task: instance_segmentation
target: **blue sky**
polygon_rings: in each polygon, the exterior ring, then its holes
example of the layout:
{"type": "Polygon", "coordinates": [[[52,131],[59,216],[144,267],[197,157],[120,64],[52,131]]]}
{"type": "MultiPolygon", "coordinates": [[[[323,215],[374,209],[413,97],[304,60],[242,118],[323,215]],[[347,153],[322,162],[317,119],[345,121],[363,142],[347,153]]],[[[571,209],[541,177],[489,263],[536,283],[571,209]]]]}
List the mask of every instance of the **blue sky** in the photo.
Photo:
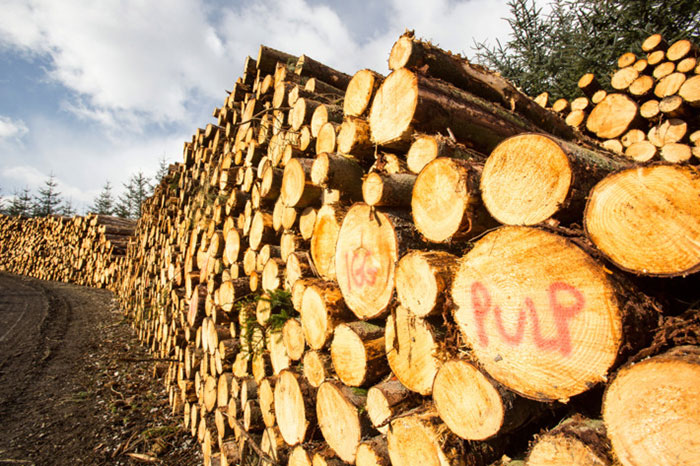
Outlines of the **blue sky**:
{"type": "Polygon", "coordinates": [[[255,56],[261,43],[295,54],[305,54],[351,74],[364,67],[388,74],[386,63],[391,46],[405,29],[415,29],[416,35],[470,57],[474,41],[506,40],[510,29],[504,19],[509,14],[505,0],[432,1],[404,0],[369,1],[259,0],[254,2],[187,0],[101,0],[97,3],[74,0],[0,0],[0,194],[5,198],[26,187],[36,192],[50,173],[56,176],[63,197],[71,200],[81,214],[109,179],[118,193],[129,176],[141,169],[147,176],[155,173],[160,158],[180,162],[183,142],[189,139],[196,129],[212,122],[211,111],[223,102],[225,91],[239,77],[246,55],[255,56]]]}

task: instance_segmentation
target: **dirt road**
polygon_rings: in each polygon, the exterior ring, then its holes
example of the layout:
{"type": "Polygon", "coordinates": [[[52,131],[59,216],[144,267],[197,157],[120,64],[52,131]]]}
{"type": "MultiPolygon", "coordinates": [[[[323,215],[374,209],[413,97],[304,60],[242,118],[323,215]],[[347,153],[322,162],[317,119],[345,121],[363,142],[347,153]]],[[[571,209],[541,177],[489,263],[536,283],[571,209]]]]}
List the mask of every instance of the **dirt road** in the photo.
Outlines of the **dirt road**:
{"type": "Polygon", "coordinates": [[[152,377],[154,362],[137,341],[109,292],[60,283],[41,281],[0,272],[0,465],[142,464],[144,458],[151,458],[155,464],[192,465],[201,463],[200,449],[180,425],[180,416],[172,416],[162,382],[152,377]]]}

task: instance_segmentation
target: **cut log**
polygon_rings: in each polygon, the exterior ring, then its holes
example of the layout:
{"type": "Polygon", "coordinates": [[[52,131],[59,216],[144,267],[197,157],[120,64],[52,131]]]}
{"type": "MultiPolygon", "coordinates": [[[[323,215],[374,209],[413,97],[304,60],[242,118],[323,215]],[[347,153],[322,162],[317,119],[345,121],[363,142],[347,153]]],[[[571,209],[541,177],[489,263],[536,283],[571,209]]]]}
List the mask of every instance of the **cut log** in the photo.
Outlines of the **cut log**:
{"type": "Polygon", "coordinates": [[[517,112],[547,132],[569,139],[573,137],[573,133],[560,118],[544,109],[500,75],[478,65],[470,63],[465,59],[458,56],[444,51],[428,42],[417,40],[410,34],[403,34],[391,49],[389,60],[389,69],[396,70],[403,68],[408,68],[415,71],[425,72],[429,75],[453,84],[458,87],[483,98],[498,103],[504,108],[517,112]]]}
{"type": "Polygon", "coordinates": [[[384,328],[365,322],[352,322],[338,325],[334,331],[334,335],[330,350],[333,366],[338,377],[344,384],[353,387],[357,387],[375,382],[382,378],[389,370],[386,360],[384,345],[384,328]]]}
{"type": "Polygon", "coordinates": [[[374,158],[375,149],[370,137],[370,130],[369,123],[362,118],[346,117],[341,126],[337,138],[337,151],[342,154],[350,155],[358,160],[368,160],[374,158]]]}
{"type": "Polygon", "coordinates": [[[287,353],[292,360],[296,361],[300,360],[303,355],[305,347],[305,342],[304,335],[301,323],[298,319],[293,318],[287,320],[284,325],[282,331],[284,344],[287,351],[287,353]]]}
{"type": "Polygon", "coordinates": [[[653,90],[654,86],[654,79],[650,76],[646,75],[642,75],[637,78],[629,85],[628,90],[631,95],[638,97],[642,97],[647,95],[653,90]]]}
{"type": "Polygon", "coordinates": [[[397,466],[419,465],[442,466],[453,465],[457,466],[478,465],[486,465],[498,457],[496,456],[487,459],[475,457],[473,453],[468,451],[465,444],[457,436],[450,432],[446,425],[441,422],[434,408],[430,406],[426,406],[415,413],[392,421],[387,437],[388,449],[392,465],[397,466]]]}
{"type": "Polygon", "coordinates": [[[353,158],[334,153],[322,152],[317,155],[313,163],[311,170],[311,180],[313,184],[327,188],[341,191],[346,198],[353,200],[360,200],[362,197],[362,178],[364,174],[364,170],[353,158]]]}
{"type": "Polygon", "coordinates": [[[302,377],[290,370],[282,370],[279,375],[275,387],[275,412],[278,425],[283,438],[288,445],[293,446],[303,442],[309,430],[309,426],[315,424],[314,398],[310,387],[302,377]]]}
{"type": "Polygon", "coordinates": [[[319,350],[323,348],[333,333],[334,329],[337,325],[350,319],[351,315],[345,306],[341,292],[333,283],[320,280],[306,287],[303,295],[300,314],[306,341],[311,348],[319,350]]]}
{"type": "Polygon", "coordinates": [[[300,445],[296,445],[292,450],[289,456],[288,461],[288,466],[312,466],[311,457],[304,447],[305,446],[300,445]]]}
{"type": "Polygon", "coordinates": [[[263,45],[261,45],[259,51],[256,63],[257,69],[264,73],[275,74],[277,62],[279,62],[288,66],[297,62],[298,57],[292,55],[263,45]]]}
{"type": "Polygon", "coordinates": [[[603,419],[616,456],[625,465],[691,465],[700,463],[700,447],[696,440],[700,424],[700,412],[697,408],[697,401],[700,397],[700,348],[696,346],[680,346],[660,355],[623,368],[608,387],[603,400],[603,419]]]}
{"type": "Polygon", "coordinates": [[[311,92],[329,101],[329,103],[335,103],[342,104],[344,92],[340,89],[319,79],[311,77],[307,80],[304,86],[304,90],[311,92]]]}
{"type": "Polygon", "coordinates": [[[481,179],[482,198],[486,208],[493,217],[501,223],[515,225],[532,225],[540,223],[554,216],[564,221],[579,219],[589,191],[595,184],[612,170],[624,167],[625,163],[604,154],[596,152],[540,134],[526,134],[510,138],[499,145],[486,161],[481,179]]]}
{"type": "Polygon", "coordinates": [[[667,97],[678,93],[681,87],[687,79],[685,73],[675,72],[658,81],[654,89],[654,94],[659,98],[667,97]]]}
{"type": "Polygon", "coordinates": [[[318,388],[332,374],[331,359],[329,355],[320,351],[310,350],[305,353],[302,361],[304,376],[313,387],[318,388]]]}
{"type": "Polygon", "coordinates": [[[696,75],[686,80],[681,86],[678,92],[678,94],[683,100],[689,104],[694,107],[700,106],[700,75],[696,75]]]}
{"type": "Polygon", "coordinates": [[[325,381],[319,388],[317,393],[316,412],[319,426],[324,438],[329,445],[343,461],[354,464],[357,449],[362,439],[369,431],[369,423],[362,412],[366,397],[356,393],[351,389],[336,381],[325,381]]]}
{"type": "Polygon", "coordinates": [[[598,138],[605,139],[617,138],[625,133],[635,125],[639,111],[637,104],[630,98],[624,94],[614,93],[608,95],[599,103],[594,108],[588,118],[586,125],[588,130],[595,134],[598,138]]]}
{"type": "Polygon", "coordinates": [[[675,42],[669,46],[666,52],[666,57],[671,61],[675,62],[680,60],[684,58],[690,54],[696,54],[698,49],[696,45],[689,40],[685,39],[682,39],[675,42]]]}
{"type": "Polygon", "coordinates": [[[336,276],[335,259],[336,245],[341,226],[343,219],[347,212],[347,209],[336,205],[324,205],[318,210],[312,236],[311,235],[310,248],[311,256],[316,270],[321,277],[327,280],[334,280],[336,276]]]}
{"type": "Polygon", "coordinates": [[[406,157],[408,169],[415,174],[419,174],[426,165],[433,160],[439,157],[446,157],[467,160],[482,161],[486,159],[485,155],[470,149],[461,144],[459,144],[447,137],[439,135],[419,135],[411,145],[409,149],[406,157]]]}
{"type": "Polygon", "coordinates": [[[310,179],[311,169],[313,163],[313,159],[302,159],[294,158],[287,163],[284,169],[283,179],[281,193],[282,198],[287,206],[301,208],[316,204],[320,202],[321,188],[312,184],[310,179]]]}
{"type": "Polygon", "coordinates": [[[358,447],[356,457],[355,466],[390,466],[391,464],[386,439],[382,436],[378,436],[371,439],[363,441],[358,447]]]}
{"type": "Polygon", "coordinates": [[[289,120],[290,126],[293,131],[299,131],[303,125],[310,125],[314,110],[319,106],[324,104],[321,102],[305,98],[298,98],[289,114],[289,120]]]}
{"type": "Polygon", "coordinates": [[[632,143],[629,147],[626,148],[624,153],[626,157],[630,158],[636,162],[646,162],[652,160],[656,154],[658,149],[651,143],[645,140],[632,143]]]}
{"type": "Polygon", "coordinates": [[[258,399],[264,424],[268,427],[272,427],[276,424],[276,420],[274,406],[274,384],[278,377],[268,377],[261,380],[258,389],[258,399]]]}
{"type": "Polygon", "coordinates": [[[462,239],[475,236],[496,224],[486,211],[481,201],[478,185],[483,165],[476,162],[445,158],[438,158],[426,165],[417,178],[412,192],[411,209],[413,220],[418,231],[428,240],[434,242],[447,242],[454,238],[462,239]]]}
{"type": "Polygon", "coordinates": [[[366,176],[362,185],[362,196],[365,203],[374,207],[406,207],[410,206],[413,189],[416,181],[416,175],[405,173],[387,175],[383,175],[377,172],[371,172],[366,176]]]}
{"type": "Polygon", "coordinates": [[[671,62],[662,62],[654,67],[652,75],[656,80],[660,80],[664,78],[674,72],[676,67],[675,63],[671,62]]]}
{"type": "Polygon", "coordinates": [[[588,98],[592,98],[597,91],[602,90],[602,88],[593,73],[586,73],[581,77],[577,83],[578,86],[581,90],[588,98]]]}
{"type": "Polygon", "coordinates": [[[471,362],[461,359],[453,359],[444,363],[438,371],[433,386],[432,395],[438,414],[453,433],[466,440],[483,440],[512,431],[533,420],[541,410],[540,404],[519,397],[486,376],[471,362]]]}
{"type": "Polygon", "coordinates": [[[606,436],[603,421],[590,419],[577,415],[563,421],[556,427],[537,438],[528,455],[526,464],[534,466],[609,466],[614,464],[610,452],[610,442],[606,436]]]}
{"type": "Polygon", "coordinates": [[[378,90],[373,102],[369,117],[372,139],[376,144],[397,149],[408,149],[413,131],[422,131],[431,133],[443,131],[447,126],[457,139],[483,152],[488,152],[504,139],[515,134],[535,130],[536,126],[499,106],[444,82],[423,76],[401,68],[389,75],[378,90]]]}
{"type": "Polygon", "coordinates": [[[414,392],[407,389],[397,378],[393,377],[370,388],[367,393],[366,409],[369,417],[374,427],[380,432],[384,434],[388,432],[390,419],[401,412],[406,412],[418,405],[419,399],[414,392]]]}
{"type": "Polygon", "coordinates": [[[563,237],[538,229],[523,227],[503,227],[484,236],[462,259],[453,283],[452,296],[455,304],[454,317],[467,343],[483,369],[497,381],[520,395],[539,401],[565,400],[589,389],[606,378],[607,373],[631,347],[643,345],[649,328],[655,316],[650,302],[609,275],[605,269],[582,250],[563,237]]]}
{"type": "Polygon", "coordinates": [[[644,40],[641,45],[641,49],[645,52],[649,53],[658,50],[666,50],[668,47],[661,34],[656,33],[651,35],[644,40]]]}
{"type": "Polygon", "coordinates": [[[674,143],[667,143],[661,147],[660,152],[661,158],[667,162],[676,163],[686,162],[689,161],[692,155],[692,150],[690,146],[686,144],[674,143]]]}
{"type": "Polygon", "coordinates": [[[314,77],[339,89],[344,90],[347,88],[352,76],[345,74],[313,59],[305,55],[301,55],[296,63],[295,73],[303,77],[314,77]]]}
{"type": "Polygon", "coordinates": [[[327,122],[322,125],[316,137],[316,154],[325,153],[332,153],[336,152],[337,144],[337,136],[340,128],[337,123],[327,122]]]}
{"type": "Polygon", "coordinates": [[[700,250],[697,245],[700,238],[700,212],[697,201],[700,191],[700,172],[696,167],[688,166],[656,165],[652,166],[632,168],[609,176],[596,185],[591,192],[584,216],[584,224],[589,238],[613,263],[625,270],[638,274],[657,276],[677,276],[697,272],[700,268],[700,250]]]}
{"type": "Polygon", "coordinates": [[[345,115],[358,117],[362,116],[369,110],[372,99],[385,77],[369,69],[363,69],[354,74],[346,89],[344,100],[343,109],[345,115]]]}
{"type": "Polygon", "coordinates": [[[457,266],[457,256],[441,251],[412,251],[402,257],[397,266],[396,277],[396,288],[398,298],[402,305],[419,317],[424,317],[442,312],[457,266]]]}
{"type": "Polygon", "coordinates": [[[360,320],[366,320],[379,317],[387,311],[393,295],[395,264],[399,256],[399,244],[410,248],[412,230],[410,225],[396,216],[374,210],[365,204],[357,203],[346,214],[341,227],[336,245],[335,262],[336,278],[346,304],[360,320]]]}
{"type": "Polygon", "coordinates": [[[310,123],[311,130],[313,136],[318,138],[318,135],[321,128],[325,123],[330,122],[340,124],[343,120],[343,113],[342,108],[334,105],[322,104],[315,108],[310,123]]]}
{"type": "Polygon", "coordinates": [[[428,322],[412,315],[408,309],[398,306],[393,314],[387,318],[385,337],[385,351],[392,371],[406,388],[423,395],[431,395],[433,382],[440,365],[438,341],[440,341],[440,335],[435,327],[428,322]]]}

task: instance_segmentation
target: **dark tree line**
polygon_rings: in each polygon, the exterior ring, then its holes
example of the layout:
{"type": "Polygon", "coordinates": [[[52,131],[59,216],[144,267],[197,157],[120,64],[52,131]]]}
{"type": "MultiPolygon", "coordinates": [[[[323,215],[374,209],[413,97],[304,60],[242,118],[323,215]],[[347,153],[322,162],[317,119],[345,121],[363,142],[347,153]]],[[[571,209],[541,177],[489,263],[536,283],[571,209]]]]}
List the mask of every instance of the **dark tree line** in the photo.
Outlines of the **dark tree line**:
{"type": "Polygon", "coordinates": [[[552,0],[547,8],[538,7],[533,0],[509,0],[510,17],[506,18],[512,29],[509,41],[504,44],[499,42],[492,47],[482,43],[475,46],[477,60],[496,70],[519,86],[532,97],[547,90],[553,98],[565,97],[569,99],[578,95],[577,81],[584,73],[593,72],[604,86],[609,82],[608,78],[620,56],[630,51],[642,56],[641,44],[644,39],[655,33],[661,34],[669,44],[681,38],[689,39],[697,44],[700,37],[700,0],[552,0]]]}

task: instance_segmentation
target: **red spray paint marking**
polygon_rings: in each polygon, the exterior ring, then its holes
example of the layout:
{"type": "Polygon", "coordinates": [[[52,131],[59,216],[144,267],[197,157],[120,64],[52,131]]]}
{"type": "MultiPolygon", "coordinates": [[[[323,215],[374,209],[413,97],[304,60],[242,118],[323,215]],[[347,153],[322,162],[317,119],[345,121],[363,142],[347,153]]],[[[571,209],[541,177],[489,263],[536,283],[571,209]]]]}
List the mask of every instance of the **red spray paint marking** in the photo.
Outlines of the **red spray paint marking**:
{"type": "Polygon", "coordinates": [[[352,290],[353,286],[361,288],[367,285],[371,286],[375,283],[378,271],[378,268],[370,264],[367,259],[371,258],[372,254],[369,250],[362,248],[357,248],[351,254],[348,250],[345,256],[347,271],[349,289],[352,290]]]}
{"type": "Polygon", "coordinates": [[[496,328],[504,341],[512,346],[519,346],[523,341],[526,322],[529,318],[532,323],[532,332],[535,346],[541,350],[560,351],[564,356],[568,356],[572,353],[569,325],[569,321],[584,308],[585,299],[582,293],[574,287],[562,282],[555,282],[550,285],[548,291],[550,312],[552,313],[557,331],[556,335],[551,338],[545,338],[541,332],[539,316],[535,308],[533,300],[529,297],[525,298],[524,308],[519,309],[517,326],[514,333],[510,334],[504,328],[501,309],[497,305],[492,306],[490,295],[487,288],[480,282],[474,282],[471,287],[472,301],[476,323],[477,335],[480,345],[485,347],[489,344],[489,339],[485,329],[485,320],[489,312],[493,310],[496,328]],[[576,302],[566,307],[560,300],[561,294],[570,294],[576,302]]]}

